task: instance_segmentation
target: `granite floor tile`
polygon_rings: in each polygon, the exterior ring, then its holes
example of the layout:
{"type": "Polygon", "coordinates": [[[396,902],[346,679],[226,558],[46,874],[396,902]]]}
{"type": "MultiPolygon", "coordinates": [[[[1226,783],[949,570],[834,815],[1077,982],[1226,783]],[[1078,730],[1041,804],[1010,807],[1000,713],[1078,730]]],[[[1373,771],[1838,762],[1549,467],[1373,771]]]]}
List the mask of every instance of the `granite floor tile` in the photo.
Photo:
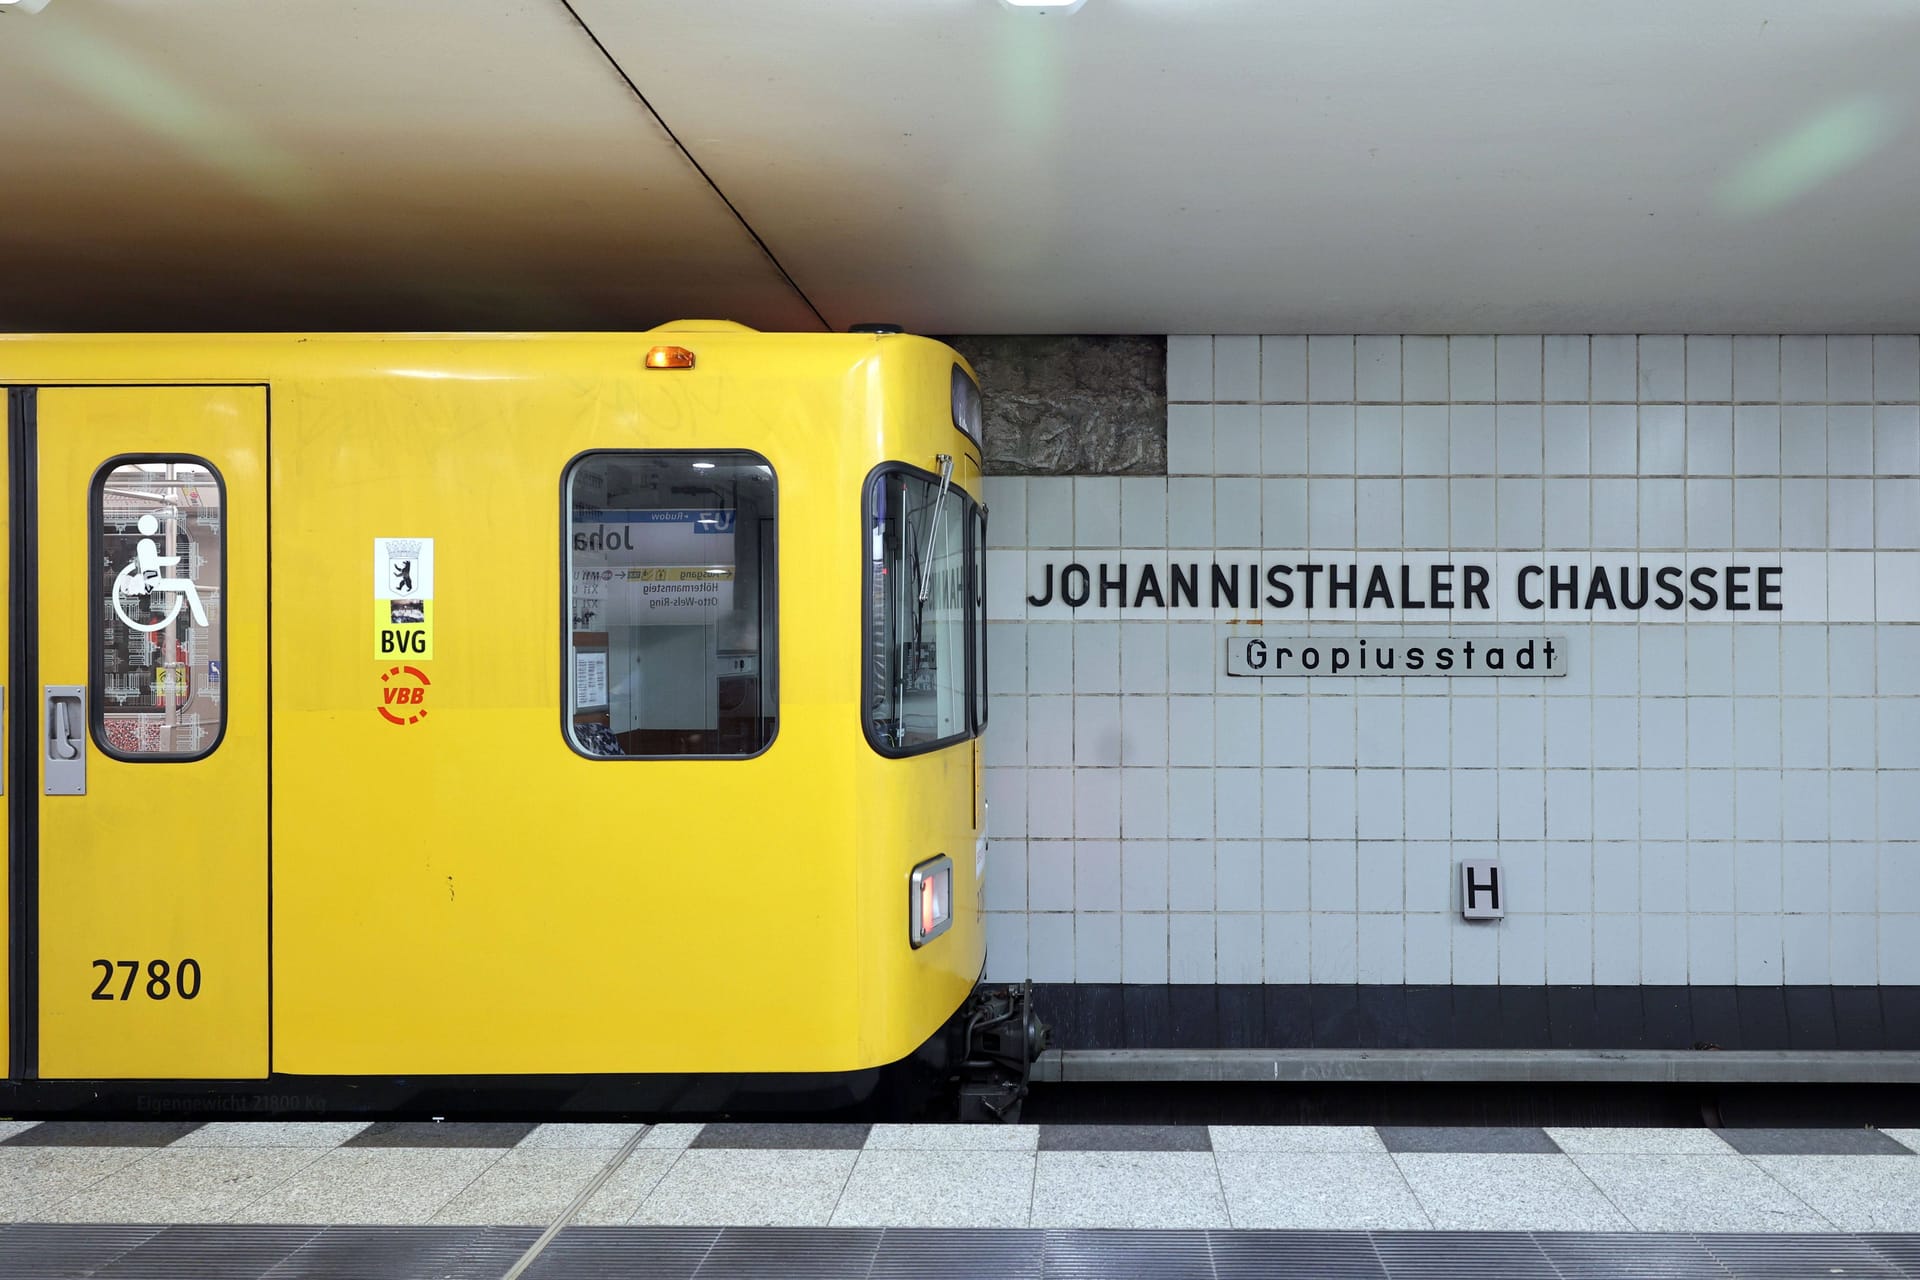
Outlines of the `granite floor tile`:
{"type": "Polygon", "coordinates": [[[660,1150],[682,1150],[690,1147],[705,1126],[698,1123],[664,1123],[651,1126],[642,1138],[639,1145],[641,1149],[660,1150]]]}
{"type": "Polygon", "coordinates": [[[1638,1230],[1662,1232],[1785,1232],[1829,1230],[1829,1224],[1797,1196],[1749,1159],[1731,1151],[1720,1155],[1581,1154],[1573,1157],[1576,1164],[1638,1230]]]}
{"type": "Polygon", "coordinates": [[[550,1149],[599,1150],[610,1154],[622,1147],[636,1134],[646,1129],[645,1125],[626,1123],[549,1123],[539,1125],[519,1143],[516,1149],[521,1151],[550,1149]]]}
{"type": "Polygon", "coordinates": [[[1466,1126],[1381,1126],[1378,1131],[1387,1151],[1398,1153],[1469,1154],[1558,1154],[1559,1149],[1543,1129],[1530,1127],[1466,1126]]]}
{"type": "Polygon", "coordinates": [[[1213,1149],[1218,1153],[1328,1153],[1360,1154],[1385,1152],[1385,1147],[1377,1131],[1369,1126],[1211,1125],[1209,1129],[1213,1149]]]}
{"type": "Polygon", "coordinates": [[[235,1213],[325,1154],[322,1150],[312,1148],[160,1149],[46,1208],[43,1220],[76,1223],[218,1223],[228,1221],[235,1213]]]}
{"type": "Polygon", "coordinates": [[[573,1221],[582,1225],[609,1226],[627,1224],[681,1154],[680,1150],[657,1150],[635,1149],[582,1207],[573,1221]]]}
{"type": "Polygon", "coordinates": [[[864,1146],[871,1126],[865,1124],[808,1123],[781,1124],[769,1123],[712,1123],[705,1125],[689,1145],[696,1149],[774,1150],[858,1150],[864,1146]]]}
{"type": "Polygon", "coordinates": [[[1568,1156],[1531,1154],[1438,1154],[1406,1153],[1394,1157],[1435,1227],[1442,1230],[1501,1231],[1597,1231],[1629,1229],[1629,1224],[1568,1156]]]}
{"type": "Polygon", "coordinates": [[[1035,1151],[1040,1129],[1032,1125],[972,1124],[874,1124],[865,1145],[867,1151],[914,1150],[937,1151],[1035,1151]]]}
{"type": "Polygon", "coordinates": [[[870,1149],[860,1154],[831,1218],[832,1226],[951,1228],[1007,1228],[1027,1226],[1033,1197],[1036,1155],[1026,1151],[907,1151],[870,1149]]]}
{"type": "Polygon", "coordinates": [[[859,1154],[850,1150],[729,1149],[691,1149],[682,1153],[630,1220],[637,1224],[749,1226],[826,1226],[859,1154]]]}
{"type": "Polygon", "coordinates": [[[535,1125],[520,1123],[473,1122],[426,1122],[384,1121],[371,1124],[344,1142],[344,1146],[357,1149],[404,1148],[429,1149],[502,1149],[514,1147],[535,1129],[535,1125]]]}
{"type": "Polygon", "coordinates": [[[1881,1131],[1910,1149],[1920,1152],[1920,1129],[1887,1129],[1881,1131]]]}
{"type": "Polygon", "coordinates": [[[329,1151],[237,1212],[234,1221],[251,1222],[343,1224],[423,1224],[504,1155],[498,1148],[461,1148],[443,1149],[342,1147],[329,1151]]]}
{"type": "Polygon", "coordinates": [[[1208,1152],[1158,1151],[1044,1151],[1038,1152],[1031,1221],[1033,1227],[1166,1228],[1223,1228],[1230,1225],[1214,1155],[1208,1152]]]}
{"type": "Polygon", "coordinates": [[[151,1148],[74,1147],[0,1147],[0,1222],[30,1220],[45,1214],[52,1206],[108,1176],[154,1154],[151,1148]]]}
{"type": "Polygon", "coordinates": [[[124,1121],[47,1121],[31,1126],[0,1141],[0,1147],[113,1147],[130,1148],[167,1146],[202,1126],[196,1122],[124,1121]]]}
{"type": "Polygon", "coordinates": [[[1203,1152],[1211,1150],[1210,1137],[1206,1126],[1190,1125],[1041,1125],[1038,1132],[1038,1150],[1045,1151],[1203,1152]]]}
{"type": "Polygon", "coordinates": [[[172,1144],[175,1149],[202,1148],[298,1147],[328,1149],[341,1145],[369,1127],[369,1122],[301,1122],[237,1121],[209,1123],[182,1137],[172,1144]]]}
{"type": "Polygon", "coordinates": [[[1841,1230],[1869,1232],[1920,1232],[1920,1159],[1883,1156],[1755,1156],[1752,1161],[1841,1230]]]}
{"type": "Polygon", "coordinates": [[[1746,1155],[1831,1155],[1885,1155],[1913,1158],[1913,1150],[1879,1130],[1860,1128],[1840,1129],[1789,1128],[1777,1129],[1755,1128],[1743,1129],[1731,1128],[1718,1131],[1730,1147],[1746,1155]]]}
{"type": "Polygon", "coordinates": [[[1234,1228],[1325,1230],[1421,1229],[1431,1224],[1392,1157],[1383,1151],[1369,1154],[1313,1153],[1219,1153],[1216,1158],[1230,1218],[1234,1228]]]}
{"type": "Polygon", "coordinates": [[[32,1127],[39,1122],[34,1121],[0,1120],[0,1143],[32,1127]]]}
{"type": "Polygon", "coordinates": [[[536,1225],[544,1228],[558,1218],[615,1154],[593,1149],[513,1149],[503,1155],[436,1212],[431,1219],[434,1223],[476,1225],[536,1225]]]}
{"type": "Polygon", "coordinates": [[[1566,1154],[1623,1155],[1728,1155],[1733,1151],[1713,1130],[1705,1128],[1606,1128],[1602,1127],[1582,1128],[1549,1127],[1544,1131],[1566,1154]]]}

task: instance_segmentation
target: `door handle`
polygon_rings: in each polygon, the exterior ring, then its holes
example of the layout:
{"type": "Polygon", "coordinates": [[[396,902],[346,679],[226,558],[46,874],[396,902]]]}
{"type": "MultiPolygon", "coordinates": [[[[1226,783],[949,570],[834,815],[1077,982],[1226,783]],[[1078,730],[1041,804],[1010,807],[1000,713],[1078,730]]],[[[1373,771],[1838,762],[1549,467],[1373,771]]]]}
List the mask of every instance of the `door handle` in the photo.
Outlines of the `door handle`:
{"type": "Polygon", "coordinates": [[[49,796],[86,794],[86,727],[85,687],[48,685],[45,689],[45,725],[46,731],[45,794],[49,796]]]}

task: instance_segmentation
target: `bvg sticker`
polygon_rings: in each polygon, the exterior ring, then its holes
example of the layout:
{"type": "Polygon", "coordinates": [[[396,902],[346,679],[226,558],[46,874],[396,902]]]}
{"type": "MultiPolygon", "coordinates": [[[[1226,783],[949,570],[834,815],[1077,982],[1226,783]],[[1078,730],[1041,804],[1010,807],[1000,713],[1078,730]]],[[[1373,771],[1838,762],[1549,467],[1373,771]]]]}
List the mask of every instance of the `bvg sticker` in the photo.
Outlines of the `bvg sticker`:
{"type": "Polygon", "coordinates": [[[424,660],[433,658],[434,539],[430,538],[375,538],[374,543],[373,585],[374,605],[374,657],[389,660],[397,657],[424,660]]]}
{"type": "Polygon", "coordinates": [[[376,708],[387,721],[398,726],[411,725],[425,718],[428,713],[424,701],[430,681],[423,671],[411,665],[393,667],[381,675],[383,703],[376,708]]]}
{"type": "Polygon", "coordinates": [[[424,660],[433,658],[433,601],[429,599],[391,599],[374,601],[375,658],[391,660],[396,657],[424,660]]]}

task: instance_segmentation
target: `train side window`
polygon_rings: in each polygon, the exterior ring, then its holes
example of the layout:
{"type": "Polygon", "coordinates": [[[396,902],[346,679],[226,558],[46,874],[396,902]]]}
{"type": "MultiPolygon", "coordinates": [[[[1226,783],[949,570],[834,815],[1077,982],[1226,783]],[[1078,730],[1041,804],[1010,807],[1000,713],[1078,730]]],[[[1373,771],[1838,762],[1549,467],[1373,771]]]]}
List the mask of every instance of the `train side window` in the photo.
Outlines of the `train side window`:
{"type": "Polygon", "coordinates": [[[224,732],[225,559],[223,482],[210,462],[192,457],[143,456],[113,459],[95,474],[90,501],[92,524],[91,644],[92,733],[101,751],[120,760],[181,763],[206,757],[216,748],[224,732]]]}
{"type": "Polygon", "coordinates": [[[750,757],[770,746],[777,728],[776,483],[767,459],[743,450],[590,452],[574,460],[565,475],[567,600],[564,722],[570,745],[595,758],[750,757]]]}
{"type": "Polygon", "coordinates": [[[917,470],[888,466],[876,472],[869,482],[867,507],[866,628],[863,686],[865,732],[876,749],[887,755],[906,755],[965,739],[973,730],[969,702],[973,686],[974,643],[968,632],[975,611],[968,550],[976,503],[955,485],[943,492],[938,478],[917,470]]]}
{"type": "Polygon", "coordinates": [[[981,506],[976,509],[970,549],[973,584],[974,701],[975,713],[974,727],[976,732],[984,731],[988,721],[989,705],[988,697],[986,581],[987,509],[981,506]]]}

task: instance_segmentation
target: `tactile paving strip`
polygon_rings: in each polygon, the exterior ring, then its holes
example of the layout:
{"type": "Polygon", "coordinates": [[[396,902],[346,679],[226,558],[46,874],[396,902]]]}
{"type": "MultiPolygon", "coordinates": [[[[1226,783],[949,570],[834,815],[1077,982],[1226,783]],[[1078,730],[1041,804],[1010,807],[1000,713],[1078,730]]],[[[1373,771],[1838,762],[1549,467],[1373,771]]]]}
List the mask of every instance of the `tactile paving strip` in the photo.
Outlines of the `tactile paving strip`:
{"type": "MultiPolygon", "coordinates": [[[[779,1280],[815,1277],[855,1280],[1246,1280],[1261,1276],[1309,1280],[1633,1280],[1802,1280],[1920,1280],[1920,1235],[1716,1235],[1593,1233],[840,1229],[575,1227],[564,1230],[524,1273],[524,1280],[779,1280]]],[[[0,1276],[8,1280],[403,1280],[500,1280],[534,1242],[532,1229],[432,1227],[153,1227],[17,1225],[0,1227],[0,1276]]]]}
{"type": "Polygon", "coordinates": [[[1387,1280],[1387,1274],[1370,1235],[1363,1232],[1319,1231],[1231,1231],[1210,1234],[1215,1277],[1219,1280],[1260,1280],[1280,1274],[1295,1274],[1333,1280],[1387,1280]]]}
{"type": "MultiPolygon", "coordinates": [[[[408,1227],[329,1227],[265,1274],[259,1280],[411,1280],[499,1280],[531,1246],[539,1233],[534,1228],[408,1227]]],[[[224,1273],[202,1269],[196,1280],[230,1280],[224,1273]]]]}
{"type": "Polygon", "coordinates": [[[1558,1272],[1530,1233],[1484,1232],[1373,1232],[1375,1245],[1389,1278],[1416,1277],[1427,1280],[1558,1280],[1558,1272]]]}
{"type": "Polygon", "coordinates": [[[0,1227],[0,1275],[10,1280],[42,1280],[46,1278],[97,1275],[102,1269],[160,1233],[164,1229],[156,1226],[61,1226],[26,1223],[0,1227]]]}
{"type": "Polygon", "coordinates": [[[721,1235],[721,1228],[682,1228],[609,1226],[568,1228],[555,1238],[524,1272],[521,1280],[691,1280],[721,1235]]]}
{"type": "Polygon", "coordinates": [[[218,1277],[222,1280],[259,1280],[325,1230],[315,1226],[255,1226],[243,1227],[191,1225],[169,1227],[93,1273],[100,1280],[198,1280],[202,1277],[218,1277]]]}

